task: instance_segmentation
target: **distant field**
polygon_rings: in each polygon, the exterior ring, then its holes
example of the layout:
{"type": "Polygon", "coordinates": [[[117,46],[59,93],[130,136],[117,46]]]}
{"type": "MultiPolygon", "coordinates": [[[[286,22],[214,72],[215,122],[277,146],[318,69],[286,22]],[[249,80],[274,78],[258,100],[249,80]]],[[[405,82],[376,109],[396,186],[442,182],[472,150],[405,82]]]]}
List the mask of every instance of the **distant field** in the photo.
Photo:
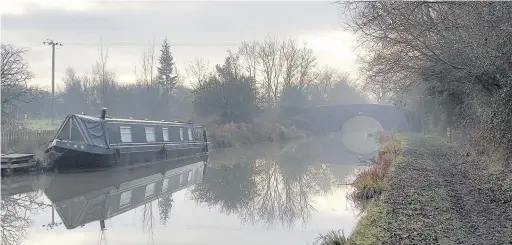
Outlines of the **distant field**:
{"type": "Polygon", "coordinates": [[[55,119],[55,123],[53,126],[51,123],[51,119],[49,118],[45,119],[28,119],[25,125],[27,129],[36,130],[45,130],[58,129],[59,126],[62,121],[62,119],[55,119]]]}

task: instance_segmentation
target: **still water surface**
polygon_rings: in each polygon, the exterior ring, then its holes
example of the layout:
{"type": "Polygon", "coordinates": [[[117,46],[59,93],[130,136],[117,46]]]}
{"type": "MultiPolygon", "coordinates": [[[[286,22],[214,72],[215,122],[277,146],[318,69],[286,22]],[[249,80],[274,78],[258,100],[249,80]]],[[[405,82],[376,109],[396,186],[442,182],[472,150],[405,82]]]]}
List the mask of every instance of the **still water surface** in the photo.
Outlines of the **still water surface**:
{"type": "Polygon", "coordinates": [[[359,212],[347,198],[349,187],[344,185],[360,165],[357,156],[344,149],[341,140],[331,139],[296,142],[217,150],[211,153],[206,164],[200,159],[158,164],[130,169],[83,173],[71,173],[55,175],[16,176],[2,179],[2,244],[116,244],[313,244],[318,235],[332,229],[343,229],[347,235],[352,231],[359,212]]]}

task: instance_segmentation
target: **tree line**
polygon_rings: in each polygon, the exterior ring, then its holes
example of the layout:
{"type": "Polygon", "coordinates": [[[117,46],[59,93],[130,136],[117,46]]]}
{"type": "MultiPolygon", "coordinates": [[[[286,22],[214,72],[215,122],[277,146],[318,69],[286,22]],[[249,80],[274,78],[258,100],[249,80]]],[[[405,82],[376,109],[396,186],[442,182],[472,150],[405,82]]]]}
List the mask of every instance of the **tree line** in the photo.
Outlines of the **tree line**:
{"type": "Polygon", "coordinates": [[[410,111],[417,130],[446,133],[447,128],[458,131],[458,135],[474,142],[484,143],[487,148],[510,153],[512,148],[512,48],[512,3],[506,2],[378,2],[352,2],[340,3],[342,12],[346,17],[343,22],[344,27],[358,36],[365,54],[362,58],[366,78],[364,82],[365,91],[370,91],[381,101],[395,104],[410,111]]]}
{"type": "MultiPolygon", "coordinates": [[[[262,41],[242,42],[236,50],[229,50],[223,63],[212,68],[207,61],[199,58],[187,65],[184,72],[178,71],[169,44],[165,38],[157,59],[154,40],[142,54],[140,65],[134,68],[135,81],[119,81],[115,73],[108,68],[108,48],[101,46],[98,50],[98,59],[90,72],[80,75],[71,67],[67,68],[63,80],[64,86],[56,95],[56,111],[60,117],[75,113],[84,113],[90,115],[98,115],[100,107],[107,107],[109,116],[119,117],[146,118],[156,120],[201,120],[205,122],[223,123],[232,122],[251,122],[255,116],[266,114],[280,115],[297,113],[306,108],[321,105],[355,103],[367,103],[366,97],[350,84],[348,75],[330,67],[320,67],[312,50],[305,44],[300,45],[293,39],[283,41],[270,37],[262,41]],[[186,86],[187,78],[193,86],[186,86]]],[[[51,117],[51,93],[26,84],[33,76],[28,63],[22,58],[27,51],[11,45],[2,45],[2,125],[12,124],[26,112],[32,117],[51,117]],[[4,70],[8,73],[19,74],[13,77],[5,76],[5,84],[14,86],[4,86],[4,70]],[[3,66],[14,62],[18,67],[3,66]]]]}

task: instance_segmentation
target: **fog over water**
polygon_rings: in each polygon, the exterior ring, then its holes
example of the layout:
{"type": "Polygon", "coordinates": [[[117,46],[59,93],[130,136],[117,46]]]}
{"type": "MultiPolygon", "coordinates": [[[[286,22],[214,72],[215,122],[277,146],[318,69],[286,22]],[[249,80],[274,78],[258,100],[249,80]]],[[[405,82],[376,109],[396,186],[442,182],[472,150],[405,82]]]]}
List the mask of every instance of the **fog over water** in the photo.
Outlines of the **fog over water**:
{"type": "Polygon", "coordinates": [[[343,144],[339,135],[315,140],[299,141],[280,144],[265,144],[246,147],[216,150],[209,157],[206,165],[199,159],[140,167],[129,170],[113,170],[97,172],[60,174],[61,175],[17,176],[2,179],[2,207],[18,209],[9,215],[19,215],[18,221],[4,224],[15,228],[19,234],[25,231],[26,238],[14,237],[24,244],[108,244],[166,244],[170,241],[177,244],[229,244],[259,244],[263,243],[312,244],[319,233],[333,229],[343,229],[346,233],[350,233],[359,212],[347,198],[350,188],[344,184],[360,164],[356,163],[357,155],[343,150],[343,144]],[[47,227],[52,223],[52,204],[54,208],[53,219],[58,225],[52,228],[47,227]],[[123,201],[129,190],[132,202],[123,201]],[[105,219],[105,231],[100,229],[101,219],[105,219]],[[24,199],[24,207],[19,206],[19,199],[24,199]],[[22,211],[28,211],[27,217],[22,217],[22,211]]]}

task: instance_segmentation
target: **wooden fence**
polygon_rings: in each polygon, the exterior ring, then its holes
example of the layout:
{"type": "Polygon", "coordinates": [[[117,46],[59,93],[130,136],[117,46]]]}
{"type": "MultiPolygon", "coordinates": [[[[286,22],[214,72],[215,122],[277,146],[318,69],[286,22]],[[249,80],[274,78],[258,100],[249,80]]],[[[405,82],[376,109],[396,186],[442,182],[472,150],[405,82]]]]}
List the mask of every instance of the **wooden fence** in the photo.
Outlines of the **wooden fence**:
{"type": "Polygon", "coordinates": [[[7,153],[10,151],[23,150],[27,150],[31,149],[35,147],[40,147],[45,144],[49,142],[56,134],[56,130],[25,130],[5,131],[1,130],[1,149],[2,153],[7,153]]]}

